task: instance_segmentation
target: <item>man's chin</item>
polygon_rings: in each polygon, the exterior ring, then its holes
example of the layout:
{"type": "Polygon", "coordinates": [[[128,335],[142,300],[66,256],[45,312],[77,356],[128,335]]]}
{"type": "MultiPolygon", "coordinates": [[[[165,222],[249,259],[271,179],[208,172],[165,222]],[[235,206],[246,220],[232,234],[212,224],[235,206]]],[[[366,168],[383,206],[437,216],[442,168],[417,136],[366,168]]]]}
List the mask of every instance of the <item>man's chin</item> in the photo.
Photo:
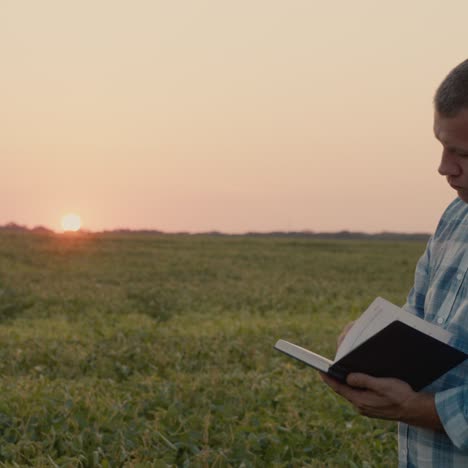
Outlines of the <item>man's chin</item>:
{"type": "Polygon", "coordinates": [[[458,190],[457,193],[459,198],[464,202],[468,204],[468,192],[464,190],[458,190]]]}

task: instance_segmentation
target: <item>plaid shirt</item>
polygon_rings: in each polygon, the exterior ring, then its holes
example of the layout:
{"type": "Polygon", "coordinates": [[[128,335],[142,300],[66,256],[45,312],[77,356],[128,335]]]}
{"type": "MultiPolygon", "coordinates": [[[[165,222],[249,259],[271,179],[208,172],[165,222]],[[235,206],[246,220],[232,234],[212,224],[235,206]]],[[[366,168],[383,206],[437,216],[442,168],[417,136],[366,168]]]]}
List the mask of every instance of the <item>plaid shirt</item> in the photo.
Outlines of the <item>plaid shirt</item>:
{"type": "MultiPolygon", "coordinates": [[[[430,322],[436,323],[453,333],[452,345],[468,353],[468,248],[468,205],[458,198],[452,202],[444,213],[434,234],[429,241],[425,252],[417,264],[414,285],[409,294],[404,308],[430,322]]],[[[435,394],[435,401],[437,412],[445,429],[445,433],[428,430],[399,423],[399,466],[404,467],[437,467],[468,466],[468,359],[428,386],[423,391],[435,394]]]]}

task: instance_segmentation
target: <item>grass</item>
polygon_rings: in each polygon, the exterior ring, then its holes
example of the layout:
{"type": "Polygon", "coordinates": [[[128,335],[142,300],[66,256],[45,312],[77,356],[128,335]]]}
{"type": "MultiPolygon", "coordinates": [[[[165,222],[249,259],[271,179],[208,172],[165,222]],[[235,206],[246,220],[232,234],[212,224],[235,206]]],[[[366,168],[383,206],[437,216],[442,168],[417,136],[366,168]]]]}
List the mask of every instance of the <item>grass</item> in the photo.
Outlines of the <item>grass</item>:
{"type": "Polygon", "coordinates": [[[72,236],[0,232],[0,462],[1,466],[47,466],[82,467],[146,466],[243,467],[266,466],[396,466],[396,425],[364,418],[322,384],[315,372],[271,349],[277,338],[290,339],[332,358],[338,332],[345,323],[359,315],[378,294],[401,305],[411,285],[414,266],[424,247],[423,243],[370,241],[323,241],[295,238],[279,238],[114,234],[72,236]]]}

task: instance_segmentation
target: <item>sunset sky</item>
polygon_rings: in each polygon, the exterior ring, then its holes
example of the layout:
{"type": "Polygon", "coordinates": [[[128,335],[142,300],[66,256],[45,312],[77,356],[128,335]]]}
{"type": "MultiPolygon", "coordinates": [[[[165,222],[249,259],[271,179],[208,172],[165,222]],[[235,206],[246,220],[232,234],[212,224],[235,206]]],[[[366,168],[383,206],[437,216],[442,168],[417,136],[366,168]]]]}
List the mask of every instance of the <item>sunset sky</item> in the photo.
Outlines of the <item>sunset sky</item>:
{"type": "Polygon", "coordinates": [[[443,209],[456,195],[437,172],[440,148],[432,133],[432,99],[435,88],[451,68],[467,57],[468,1],[427,0],[380,2],[365,0],[327,2],[311,0],[188,0],[184,1],[124,0],[0,0],[0,225],[11,221],[30,226],[42,225],[59,230],[62,215],[71,212],[81,215],[85,229],[152,228],[167,231],[218,231],[231,232],[283,230],[432,232],[443,209]]]}

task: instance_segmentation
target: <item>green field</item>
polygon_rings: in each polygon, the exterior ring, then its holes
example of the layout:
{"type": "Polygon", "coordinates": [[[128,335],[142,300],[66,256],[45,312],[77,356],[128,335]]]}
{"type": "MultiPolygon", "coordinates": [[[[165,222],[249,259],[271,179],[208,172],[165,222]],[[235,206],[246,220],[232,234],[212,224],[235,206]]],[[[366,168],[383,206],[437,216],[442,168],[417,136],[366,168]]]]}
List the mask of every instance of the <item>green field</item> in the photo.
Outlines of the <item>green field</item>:
{"type": "Polygon", "coordinates": [[[422,242],[346,241],[322,241],[304,238],[290,238],[120,234],[68,236],[0,231],[0,466],[191,466],[195,467],[306,466],[394,466],[396,462],[396,425],[363,418],[323,385],[314,371],[271,349],[277,338],[286,338],[333,358],[336,336],[343,325],[361,313],[377,294],[401,305],[411,285],[415,263],[425,247],[422,242]]]}

